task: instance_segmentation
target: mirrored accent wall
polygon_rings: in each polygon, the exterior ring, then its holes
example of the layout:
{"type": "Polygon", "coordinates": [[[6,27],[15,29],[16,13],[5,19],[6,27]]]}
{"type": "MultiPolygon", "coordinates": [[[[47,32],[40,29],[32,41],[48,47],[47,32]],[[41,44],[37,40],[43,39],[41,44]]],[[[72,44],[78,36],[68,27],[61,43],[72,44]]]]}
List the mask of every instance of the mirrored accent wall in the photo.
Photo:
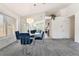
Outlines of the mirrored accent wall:
{"type": "Polygon", "coordinates": [[[28,30],[31,31],[29,30],[34,30],[41,31],[39,30],[44,31],[45,29],[45,14],[36,14],[34,15],[21,17],[20,20],[20,32],[28,32],[28,30]]]}
{"type": "Polygon", "coordinates": [[[16,29],[16,19],[10,16],[6,15],[2,13],[0,13],[0,37],[9,36],[9,35],[13,35],[16,29]]]}
{"type": "Polygon", "coordinates": [[[0,14],[0,37],[1,37],[5,36],[6,32],[5,34],[5,26],[4,19],[4,15],[0,14]]]}

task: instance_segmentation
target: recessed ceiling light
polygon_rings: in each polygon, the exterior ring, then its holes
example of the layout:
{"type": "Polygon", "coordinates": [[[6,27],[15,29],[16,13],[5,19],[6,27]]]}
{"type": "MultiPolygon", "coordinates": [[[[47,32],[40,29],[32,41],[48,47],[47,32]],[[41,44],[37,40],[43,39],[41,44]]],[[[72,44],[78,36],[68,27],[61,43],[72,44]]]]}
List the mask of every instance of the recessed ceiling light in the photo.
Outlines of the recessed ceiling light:
{"type": "Polygon", "coordinates": [[[36,4],[33,5],[36,6],[36,4]]]}
{"type": "MultiPolygon", "coordinates": [[[[37,6],[36,2],[35,4],[34,2],[33,6],[37,6]]],[[[43,5],[47,3],[41,3],[43,5]]]]}

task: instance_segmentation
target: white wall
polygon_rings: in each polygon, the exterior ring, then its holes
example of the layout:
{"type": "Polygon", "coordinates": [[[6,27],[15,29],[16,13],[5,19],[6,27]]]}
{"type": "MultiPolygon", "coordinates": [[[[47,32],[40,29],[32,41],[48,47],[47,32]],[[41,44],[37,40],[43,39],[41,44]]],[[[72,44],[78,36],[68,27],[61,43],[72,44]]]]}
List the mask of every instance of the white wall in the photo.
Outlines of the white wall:
{"type": "Polygon", "coordinates": [[[70,21],[70,36],[73,41],[74,41],[75,37],[75,16],[73,15],[69,17],[70,21]]]}
{"type": "MultiPolygon", "coordinates": [[[[6,37],[0,38],[0,49],[6,46],[15,41],[16,41],[15,36],[13,34],[12,36],[8,36],[6,37]],[[13,38],[13,36],[14,36],[14,37],[13,38]]],[[[17,14],[16,14],[6,7],[5,5],[1,4],[0,5],[0,13],[3,13],[10,16],[16,18],[14,19],[18,20],[18,18],[17,14]]],[[[16,31],[18,28],[18,23],[16,29],[17,27],[16,31]]]]}
{"type": "Polygon", "coordinates": [[[70,38],[70,20],[68,18],[64,17],[56,17],[54,21],[52,18],[52,32],[51,35],[52,33],[52,38],[70,38]]]}
{"type": "Polygon", "coordinates": [[[20,31],[20,19],[21,19],[19,15],[16,19],[16,31],[20,31]]]}
{"type": "Polygon", "coordinates": [[[56,15],[65,17],[69,17],[73,15],[75,15],[75,42],[79,42],[79,4],[76,3],[75,5],[74,3],[72,4],[71,5],[67,7],[62,9],[56,13],[56,15]]]}
{"type": "Polygon", "coordinates": [[[26,17],[20,17],[20,32],[27,32],[28,28],[28,26],[27,22],[26,17]]]}

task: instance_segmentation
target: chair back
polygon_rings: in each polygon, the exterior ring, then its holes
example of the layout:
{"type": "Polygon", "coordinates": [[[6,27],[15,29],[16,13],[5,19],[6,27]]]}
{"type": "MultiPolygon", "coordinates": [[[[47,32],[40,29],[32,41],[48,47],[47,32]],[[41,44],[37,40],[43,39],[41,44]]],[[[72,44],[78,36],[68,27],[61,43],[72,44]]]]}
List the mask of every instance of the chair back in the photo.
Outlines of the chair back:
{"type": "Polygon", "coordinates": [[[33,40],[31,38],[30,40],[30,36],[29,33],[20,33],[21,37],[21,44],[24,45],[31,44],[33,40]]]}
{"type": "Polygon", "coordinates": [[[19,31],[15,31],[16,39],[19,40],[20,39],[19,36],[19,31]]]}
{"type": "Polygon", "coordinates": [[[31,30],[31,34],[35,34],[36,30],[31,30]]]}
{"type": "Polygon", "coordinates": [[[22,37],[29,37],[30,39],[30,34],[28,33],[20,33],[19,35],[22,37]]]}

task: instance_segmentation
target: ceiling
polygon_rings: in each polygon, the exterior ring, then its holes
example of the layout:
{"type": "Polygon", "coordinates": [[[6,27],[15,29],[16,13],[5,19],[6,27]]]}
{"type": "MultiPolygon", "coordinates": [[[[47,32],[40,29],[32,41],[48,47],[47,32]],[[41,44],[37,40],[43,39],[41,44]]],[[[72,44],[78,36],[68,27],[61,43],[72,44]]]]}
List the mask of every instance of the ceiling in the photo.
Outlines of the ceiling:
{"type": "Polygon", "coordinates": [[[5,3],[4,5],[11,10],[21,16],[32,15],[37,13],[41,13],[45,12],[49,13],[47,14],[54,13],[60,9],[65,7],[71,4],[65,3],[36,3],[38,4],[30,3],[5,3]]]}

